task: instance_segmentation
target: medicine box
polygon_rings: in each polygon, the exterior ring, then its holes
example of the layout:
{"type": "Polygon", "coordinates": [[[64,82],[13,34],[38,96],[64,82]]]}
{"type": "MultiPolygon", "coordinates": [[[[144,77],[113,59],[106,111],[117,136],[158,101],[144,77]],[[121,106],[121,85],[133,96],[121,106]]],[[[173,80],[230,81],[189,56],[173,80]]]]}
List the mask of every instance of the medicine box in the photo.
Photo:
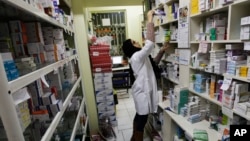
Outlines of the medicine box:
{"type": "Polygon", "coordinates": [[[102,97],[101,96],[109,95],[113,95],[113,90],[111,87],[110,89],[106,89],[98,91],[95,91],[95,95],[98,96],[102,97]]]}
{"type": "Polygon", "coordinates": [[[250,16],[246,16],[248,17],[242,17],[241,20],[241,25],[249,25],[250,23],[250,16]]]}
{"type": "Polygon", "coordinates": [[[114,101],[114,97],[113,93],[111,94],[110,94],[103,96],[96,96],[96,102],[107,102],[105,101],[113,102],[114,101]]]}
{"type": "Polygon", "coordinates": [[[50,92],[45,93],[41,98],[43,106],[44,105],[48,105],[52,104],[56,102],[56,99],[54,94],[50,92]]]}

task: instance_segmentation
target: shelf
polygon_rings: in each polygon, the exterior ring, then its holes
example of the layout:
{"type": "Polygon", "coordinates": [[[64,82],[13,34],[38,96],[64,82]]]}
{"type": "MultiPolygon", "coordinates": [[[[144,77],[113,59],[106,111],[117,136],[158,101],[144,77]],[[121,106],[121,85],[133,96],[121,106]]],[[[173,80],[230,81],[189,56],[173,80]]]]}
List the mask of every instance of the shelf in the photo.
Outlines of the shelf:
{"type": "Polygon", "coordinates": [[[199,93],[195,91],[191,88],[189,88],[189,90],[190,92],[199,96],[211,102],[220,106],[222,106],[222,103],[220,101],[213,99],[209,97],[209,94],[205,93],[199,93]]]}
{"type": "Polygon", "coordinates": [[[76,120],[74,126],[71,136],[70,141],[74,141],[77,130],[79,128],[80,124],[80,117],[84,107],[84,102],[85,104],[84,98],[83,98],[80,108],[78,112],[76,120]]]}
{"type": "Polygon", "coordinates": [[[215,141],[220,140],[222,135],[218,132],[215,130],[209,128],[210,124],[209,122],[204,120],[199,122],[195,123],[192,124],[191,122],[187,121],[187,119],[180,115],[173,113],[174,112],[164,110],[165,108],[170,106],[170,104],[169,100],[167,100],[159,104],[159,107],[163,109],[171,118],[179,126],[191,137],[193,138],[193,130],[196,129],[206,130],[208,134],[209,141],[215,141]]]}
{"type": "Polygon", "coordinates": [[[207,16],[217,13],[225,11],[227,11],[230,4],[222,6],[216,8],[210,9],[206,11],[197,13],[190,16],[190,18],[195,18],[207,16]]]}
{"type": "Polygon", "coordinates": [[[179,83],[179,82],[173,79],[166,77],[162,77],[178,85],[179,83]]]}
{"type": "Polygon", "coordinates": [[[166,62],[167,62],[175,64],[179,64],[179,62],[177,61],[166,59],[161,61],[166,62]]]}
{"type": "Polygon", "coordinates": [[[54,63],[42,68],[25,75],[18,78],[12,81],[8,82],[9,86],[9,90],[12,94],[13,93],[18,90],[26,86],[34,81],[51,72],[58,69],[60,67],[61,67],[68,62],[74,59],[76,59],[77,55],[73,55],[73,56],[65,58],[64,60],[60,60],[60,61],[54,63]]]}
{"type": "Polygon", "coordinates": [[[73,96],[75,91],[79,85],[81,81],[81,76],[80,76],[69,93],[66,99],[63,104],[63,107],[61,111],[57,113],[49,127],[46,131],[41,140],[42,141],[46,141],[50,140],[60,120],[68,106],[71,101],[72,96],[73,96]]]}
{"type": "Polygon", "coordinates": [[[226,73],[222,75],[225,77],[232,78],[233,79],[243,81],[249,83],[250,83],[250,79],[249,81],[246,77],[241,77],[228,74],[227,75],[226,73]]]}
{"type": "Polygon", "coordinates": [[[178,19],[174,19],[169,21],[167,21],[166,23],[162,23],[159,25],[166,25],[174,22],[178,22],[178,19]]]}
{"type": "MultiPolygon", "coordinates": [[[[55,26],[57,26],[62,28],[67,32],[72,33],[70,34],[74,33],[72,28],[68,27],[65,25],[60,23],[53,18],[49,16],[42,11],[36,8],[30,4],[29,4],[26,2],[22,0],[5,0],[4,2],[9,4],[23,11],[27,12],[32,15],[42,20],[55,26]]],[[[64,0],[66,1],[68,0],[64,0]]]]}
{"type": "Polygon", "coordinates": [[[169,41],[169,43],[178,43],[178,41],[169,41]]]}
{"type": "Polygon", "coordinates": [[[170,4],[174,2],[178,2],[180,0],[167,0],[165,4],[169,5],[170,4]]]}
{"type": "Polygon", "coordinates": [[[223,74],[216,73],[212,72],[205,71],[204,69],[200,68],[196,68],[192,66],[189,66],[190,69],[201,71],[207,73],[218,75],[222,76],[223,74]]]}
{"type": "Polygon", "coordinates": [[[234,109],[233,108],[233,113],[234,113],[246,119],[246,120],[250,120],[250,114],[249,111],[247,115],[245,114],[243,114],[239,112],[234,109]]]}
{"type": "Polygon", "coordinates": [[[212,41],[192,41],[189,43],[193,44],[206,43],[243,43],[243,41],[239,40],[216,40],[212,41]]]}

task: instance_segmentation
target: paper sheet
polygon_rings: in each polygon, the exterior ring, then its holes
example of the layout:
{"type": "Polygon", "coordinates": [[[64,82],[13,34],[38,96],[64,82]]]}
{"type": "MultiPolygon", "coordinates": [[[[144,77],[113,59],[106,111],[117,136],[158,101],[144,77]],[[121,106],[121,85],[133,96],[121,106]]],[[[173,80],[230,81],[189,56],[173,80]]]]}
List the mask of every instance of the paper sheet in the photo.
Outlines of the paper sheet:
{"type": "Polygon", "coordinates": [[[40,77],[44,85],[48,88],[49,88],[49,84],[47,82],[45,78],[45,76],[42,76],[40,77]]]}
{"type": "Polygon", "coordinates": [[[231,84],[232,80],[232,78],[226,77],[224,77],[223,83],[220,89],[224,90],[224,91],[228,90],[231,84]]]}
{"type": "Polygon", "coordinates": [[[190,54],[191,56],[190,50],[184,49],[186,50],[183,49],[181,50],[179,50],[179,63],[183,65],[189,65],[190,57],[191,57],[190,54]]]}
{"type": "Polygon", "coordinates": [[[198,52],[201,53],[207,53],[208,51],[208,47],[209,47],[208,43],[200,43],[199,46],[198,52]]]}
{"type": "Polygon", "coordinates": [[[108,18],[104,18],[106,19],[102,19],[102,26],[110,26],[110,19],[108,18]]]}
{"type": "Polygon", "coordinates": [[[189,46],[189,8],[188,6],[184,6],[184,7],[179,8],[178,13],[178,48],[189,48],[190,44],[189,46]]]}
{"type": "Polygon", "coordinates": [[[25,87],[21,89],[20,89],[14,93],[12,94],[13,100],[15,105],[19,105],[18,104],[23,102],[31,98],[30,97],[30,96],[28,92],[26,87],[25,87]]]}

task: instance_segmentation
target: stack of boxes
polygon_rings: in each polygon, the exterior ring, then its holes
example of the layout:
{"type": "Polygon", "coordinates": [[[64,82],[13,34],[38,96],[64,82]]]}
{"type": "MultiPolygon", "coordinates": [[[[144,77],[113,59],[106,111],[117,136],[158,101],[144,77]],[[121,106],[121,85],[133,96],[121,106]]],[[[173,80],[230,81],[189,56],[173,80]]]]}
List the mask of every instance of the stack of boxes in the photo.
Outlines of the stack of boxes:
{"type": "Polygon", "coordinates": [[[38,22],[32,22],[30,23],[25,23],[25,25],[27,29],[27,34],[28,42],[27,46],[28,54],[33,57],[36,64],[41,64],[45,63],[46,59],[46,55],[44,51],[44,41],[42,31],[41,24],[38,22]]]}
{"type": "Polygon", "coordinates": [[[222,74],[226,73],[226,68],[227,62],[226,58],[222,58],[222,59],[215,60],[214,67],[214,73],[218,74],[222,74]]]}
{"type": "Polygon", "coordinates": [[[178,38],[178,26],[173,24],[171,24],[170,27],[171,34],[170,39],[172,41],[176,41],[178,38]]]}
{"type": "Polygon", "coordinates": [[[62,100],[58,100],[56,97],[56,95],[57,93],[51,90],[51,91],[44,92],[43,86],[41,80],[36,80],[36,81],[29,85],[28,84],[28,89],[31,95],[32,99],[32,104],[31,108],[32,118],[34,120],[39,119],[37,120],[44,121],[49,120],[50,117],[54,117],[62,108],[63,107],[63,103],[62,100]]]}
{"type": "Polygon", "coordinates": [[[189,98],[189,102],[186,106],[187,110],[187,114],[186,114],[188,118],[188,121],[192,123],[195,123],[200,121],[204,119],[205,119],[207,113],[206,102],[204,99],[200,98],[197,96],[192,96],[190,97],[189,98]]]}
{"type": "Polygon", "coordinates": [[[213,1],[211,0],[199,0],[199,4],[198,8],[199,6],[199,11],[204,12],[202,11],[208,10],[212,8],[213,8],[213,1]]]}
{"type": "Polygon", "coordinates": [[[26,45],[28,42],[27,32],[26,29],[25,25],[22,21],[16,20],[18,21],[9,21],[10,32],[11,34],[11,38],[15,53],[15,56],[18,57],[27,55],[26,45]]]}
{"type": "Polygon", "coordinates": [[[19,120],[22,130],[23,132],[28,127],[31,122],[30,113],[27,100],[30,99],[30,96],[27,90],[27,87],[23,87],[25,88],[20,89],[14,93],[12,94],[14,102],[19,120]],[[20,100],[19,96],[23,98],[20,100]]]}
{"type": "Polygon", "coordinates": [[[71,61],[66,64],[68,65],[64,65],[62,69],[62,71],[60,71],[60,76],[53,76],[56,77],[58,80],[58,82],[60,78],[61,79],[61,83],[64,90],[69,89],[72,84],[77,80],[77,78],[76,74],[74,70],[75,70],[74,65],[72,61],[71,61]]]}
{"type": "Polygon", "coordinates": [[[210,65],[216,66],[215,65],[216,60],[217,60],[225,58],[226,54],[226,51],[224,50],[212,50],[214,51],[209,51],[210,53],[210,65]]]}
{"type": "Polygon", "coordinates": [[[202,74],[194,74],[195,79],[193,83],[193,87],[194,91],[199,92],[197,93],[202,93],[206,91],[206,80],[207,78],[202,74]]]}
{"type": "Polygon", "coordinates": [[[4,53],[0,53],[1,56],[3,61],[4,67],[8,81],[14,80],[15,79],[19,77],[19,72],[16,67],[15,63],[12,56],[12,53],[8,52],[4,53]]]}
{"type": "MultiPolygon", "coordinates": [[[[241,66],[245,66],[247,63],[246,56],[242,55],[237,55],[239,56],[231,56],[229,57],[228,55],[227,60],[227,69],[226,73],[229,74],[233,75],[237,75],[237,76],[241,73],[239,69],[241,66]]],[[[245,73],[247,72],[246,70],[245,73]]]]}
{"type": "Polygon", "coordinates": [[[227,19],[225,14],[215,14],[214,16],[213,14],[213,19],[212,28],[210,30],[210,40],[225,40],[226,38],[226,33],[227,19]]]}
{"type": "Polygon", "coordinates": [[[112,68],[112,61],[111,57],[109,53],[110,51],[110,46],[108,45],[91,45],[89,49],[91,62],[92,66],[92,70],[94,77],[94,84],[97,108],[98,112],[99,120],[106,119],[107,117],[112,125],[117,125],[117,122],[115,112],[115,105],[113,92],[112,75],[113,77],[112,68]]]}
{"type": "Polygon", "coordinates": [[[19,69],[20,75],[24,75],[30,72],[35,71],[37,66],[34,61],[34,58],[32,57],[23,57],[15,59],[15,61],[18,71],[19,69]]]}
{"type": "Polygon", "coordinates": [[[167,75],[168,78],[177,82],[179,81],[179,65],[174,63],[167,63],[167,73],[168,77],[167,75]]]}
{"type": "Polygon", "coordinates": [[[230,85],[228,89],[229,90],[224,90],[223,92],[222,101],[222,105],[230,109],[232,109],[234,106],[235,94],[235,90],[237,83],[236,81],[233,81],[230,85]]]}
{"type": "Polygon", "coordinates": [[[48,62],[55,62],[57,61],[65,58],[65,48],[64,39],[63,30],[61,29],[53,29],[53,27],[44,27],[42,28],[44,39],[44,48],[46,53],[46,57],[48,62]]]}
{"type": "MultiPolygon", "coordinates": [[[[241,19],[241,23],[240,38],[242,40],[247,40],[245,41],[250,40],[250,16],[246,16],[248,17],[242,17],[241,19]]],[[[245,48],[245,49],[249,50],[250,49],[247,45],[245,48]]],[[[248,41],[247,43],[249,43],[248,41]]]]}
{"type": "Polygon", "coordinates": [[[176,113],[180,114],[181,110],[181,108],[185,106],[185,104],[189,103],[188,102],[188,98],[189,92],[187,88],[179,86],[176,86],[174,89],[174,94],[171,98],[171,104],[172,102],[171,106],[173,107],[171,107],[175,112],[176,113]]]}
{"type": "Polygon", "coordinates": [[[220,13],[207,17],[203,23],[203,20],[200,24],[200,29],[199,33],[195,34],[194,36],[195,40],[202,41],[208,40],[206,41],[213,40],[226,40],[227,36],[226,29],[227,31],[227,15],[224,13],[220,13]],[[205,22],[205,27],[202,26],[204,26],[204,22],[205,22]]]}
{"type": "Polygon", "coordinates": [[[250,98],[249,85],[246,83],[237,83],[235,86],[235,98],[233,107],[234,109],[235,110],[240,113],[244,115],[249,115],[250,111],[250,101],[249,103],[250,98]]]}

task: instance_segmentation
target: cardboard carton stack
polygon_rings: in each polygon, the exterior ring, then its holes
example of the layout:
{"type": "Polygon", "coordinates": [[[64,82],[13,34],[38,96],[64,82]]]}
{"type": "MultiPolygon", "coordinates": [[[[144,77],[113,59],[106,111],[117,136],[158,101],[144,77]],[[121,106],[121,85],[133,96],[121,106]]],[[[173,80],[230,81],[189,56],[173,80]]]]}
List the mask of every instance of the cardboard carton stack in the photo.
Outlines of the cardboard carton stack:
{"type": "Polygon", "coordinates": [[[96,98],[98,114],[100,120],[104,118],[108,118],[109,119],[111,124],[113,125],[117,125],[117,122],[115,112],[115,105],[113,92],[112,75],[113,77],[112,68],[112,60],[110,54],[109,55],[110,50],[110,46],[108,45],[91,45],[89,49],[91,62],[92,70],[94,77],[95,94],[96,98]]]}

